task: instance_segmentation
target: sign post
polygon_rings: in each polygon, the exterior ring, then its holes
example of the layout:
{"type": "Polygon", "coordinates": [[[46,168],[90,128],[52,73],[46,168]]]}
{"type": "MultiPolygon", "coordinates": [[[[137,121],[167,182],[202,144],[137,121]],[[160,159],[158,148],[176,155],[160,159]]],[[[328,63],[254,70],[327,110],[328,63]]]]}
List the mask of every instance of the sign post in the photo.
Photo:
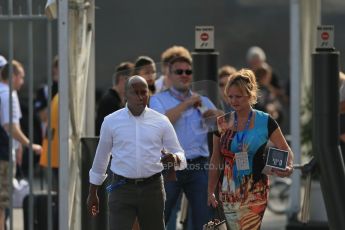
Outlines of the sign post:
{"type": "Polygon", "coordinates": [[[318,26],[317,30],[318,34],[318,46],[315,53],[312,54],[313,77],[312,92],[312,102],[313,114],[312,149],[319,168],[320,183],[327,213],[329,229],[345,229],[345,220],[343,216],[345,212],[345,183],[345,165],[339,145],[339,58],[340,54],[335,49],[333,44],[334,34],[334,30],[333,26],[318,26]]]}
{"type": "Polygon", "coordinates": [[[219,53],[215,52],[214,35],[214,26],[195,26],[195,52],[192,52],[193,62],[193,80],[192,89],[196,92],[202,95],[209,97],[214,104],[218,106],[218,88],[217,79],[218,63],[218,59],[219,53]]]}

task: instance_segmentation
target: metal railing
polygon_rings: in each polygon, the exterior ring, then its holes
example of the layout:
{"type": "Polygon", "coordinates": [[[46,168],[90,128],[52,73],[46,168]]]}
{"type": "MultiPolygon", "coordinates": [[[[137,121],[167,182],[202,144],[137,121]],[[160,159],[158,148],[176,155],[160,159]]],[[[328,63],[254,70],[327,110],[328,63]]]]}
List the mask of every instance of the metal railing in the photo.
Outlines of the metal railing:
{"type": "MultiPolygon", "coordinates": [[[[47,43],[46,48],[47,80],[48,86],[52,85],[52,75],[51,71],[52,67],[52,45],[52,24],[42,12],[42,7],[39,5],[36,10],[36,13],[33,13],[33,1],[31,0],[14,2],[13,0],[7,0],[7,2],[1,0],[0,7],[0,24],[7,26],[7,33],[3,31],[0,36],[4,39],[7,34],[8,44],[8,51],[7,59],[10,64],[9,81],[10,91],[12,92],[13,88],[12,83],[12,75],[13,73],[12,60],[16,59],[15,54],[15,43],[14,30],[18,23],[26,25],[27,31],[27,35],[19,40],[22,41],[26,41],[27,54],[23,63],[26,68],[26,77],[28,85],[28,98],[29,112],[28,114],[29,128],[28,136],[31,144],[34,138],[33,133],[34,107],[34,84],[35,80],[34,75],[34,60],[35,56],[34,43],[34,35],[39,36],[34,34],[34,26],[46,27],[39,29],[46,30],[46,34],[38,34],[41,36],[45,36],[47,43]]],[[[28,176],[30,187],[30,192],[28,198],[28,205],[27,210],[24,214],[28,220],[28,223],[25,229],[34,230],[34,193],[33,189],[34,183],[34,167],[33,150],[30,144],[29,147],[29,171],[28,176]]],[[[52,186],[51,155],[51,132],[47,132],[49,141],[48,148],[47,202],[47,225],[46,229],[50,230],[53,229],[52,212],[52,197],[51,190],[52,186]]],[[[10,107],[9,111],[10,123],[10,130],[9,134],[10,138],[10,154],[12,154],[13,141],[12,130],[13,121],[12,120],[12,97],[9,97],[9,103],[10,107]]],[[[13,230],[13,199],[11,195],[10,199],[9,220],[9,229],[13,230]]],[[[50,113],[51,87],[48,87],[48,130],[50,130],[50,113]]],[[[9,184],[12,185],[13,169],[16,165],[10,156],[9,184]]],[[[13,194],[13,189],[10,185],[10,194],[13,194]]],[[[5,49],[5,47],[0,47],[1,48],[5,49]]]]}

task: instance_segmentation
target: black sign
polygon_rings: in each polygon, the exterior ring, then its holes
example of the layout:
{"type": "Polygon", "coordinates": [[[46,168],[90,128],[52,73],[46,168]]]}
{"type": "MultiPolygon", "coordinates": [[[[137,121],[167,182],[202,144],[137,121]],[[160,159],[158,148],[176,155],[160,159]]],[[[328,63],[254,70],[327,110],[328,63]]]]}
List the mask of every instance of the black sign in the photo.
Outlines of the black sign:
{"type": "Polygon", "coordinates": [[[270,166],[274,168],[283,169],[283,170],[286,168],[288,155],[288,151],[283,150],[275,148],[270,147],[268,151],[267,157],[266,166],[270,166]]]}

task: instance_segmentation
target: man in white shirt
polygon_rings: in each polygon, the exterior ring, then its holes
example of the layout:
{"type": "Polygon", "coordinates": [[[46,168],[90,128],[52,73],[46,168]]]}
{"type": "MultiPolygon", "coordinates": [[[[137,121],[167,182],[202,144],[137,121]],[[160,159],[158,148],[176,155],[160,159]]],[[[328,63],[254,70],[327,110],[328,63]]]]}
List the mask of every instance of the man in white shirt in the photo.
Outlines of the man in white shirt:
{"type": "Polygon", "coordinates": [[[147,107],[148,99],[148,87],[145,79],[139,76],[133,76],[128,81],[126,85],[126,95],[127,103],[126,107],[115,112],[105,117],[101,129],[99,142],[93,164],[89,173],[90,177],[90,184],[89,195],[87,201],[88,209],[91,215],[96,216],[99,211],[99,202],[97,194],[97,189],[104,181],[107,176],[106,171],[109,159],[111,153],[112,157],[110,169],[113,173],[113,178],[112,185],[108,186],[109,196],[109,224],[111,230],[124,229],[131,229],[135,219],[137,216],[141,230],[164,230],[164,210],[165,194],[161,172],[163,168],[162,162],[168,162],[175,165],[175,169],[182,170],[186,167],[186,161],[183,150],[180,145],[173,127],[167,117],[147,107]],[[170,152],[162,156],[161,150],[170,152]]]}

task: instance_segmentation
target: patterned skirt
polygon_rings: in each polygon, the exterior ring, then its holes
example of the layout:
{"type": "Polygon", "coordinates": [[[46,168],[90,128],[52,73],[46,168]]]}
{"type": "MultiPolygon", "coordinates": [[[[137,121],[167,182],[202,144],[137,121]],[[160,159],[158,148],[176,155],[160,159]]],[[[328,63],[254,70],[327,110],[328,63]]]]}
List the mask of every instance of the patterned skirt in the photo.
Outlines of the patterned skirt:
{"type": "Polygon", "coordinates": [[[259,205],[250,205],[246,207],[234,207],[234,205],[226,202],[223,205],[224,213],[229,226],[231,230],[259,230],[261,225],[264,214],[267,204],[268,203],[263,203],[259,205]]]}

